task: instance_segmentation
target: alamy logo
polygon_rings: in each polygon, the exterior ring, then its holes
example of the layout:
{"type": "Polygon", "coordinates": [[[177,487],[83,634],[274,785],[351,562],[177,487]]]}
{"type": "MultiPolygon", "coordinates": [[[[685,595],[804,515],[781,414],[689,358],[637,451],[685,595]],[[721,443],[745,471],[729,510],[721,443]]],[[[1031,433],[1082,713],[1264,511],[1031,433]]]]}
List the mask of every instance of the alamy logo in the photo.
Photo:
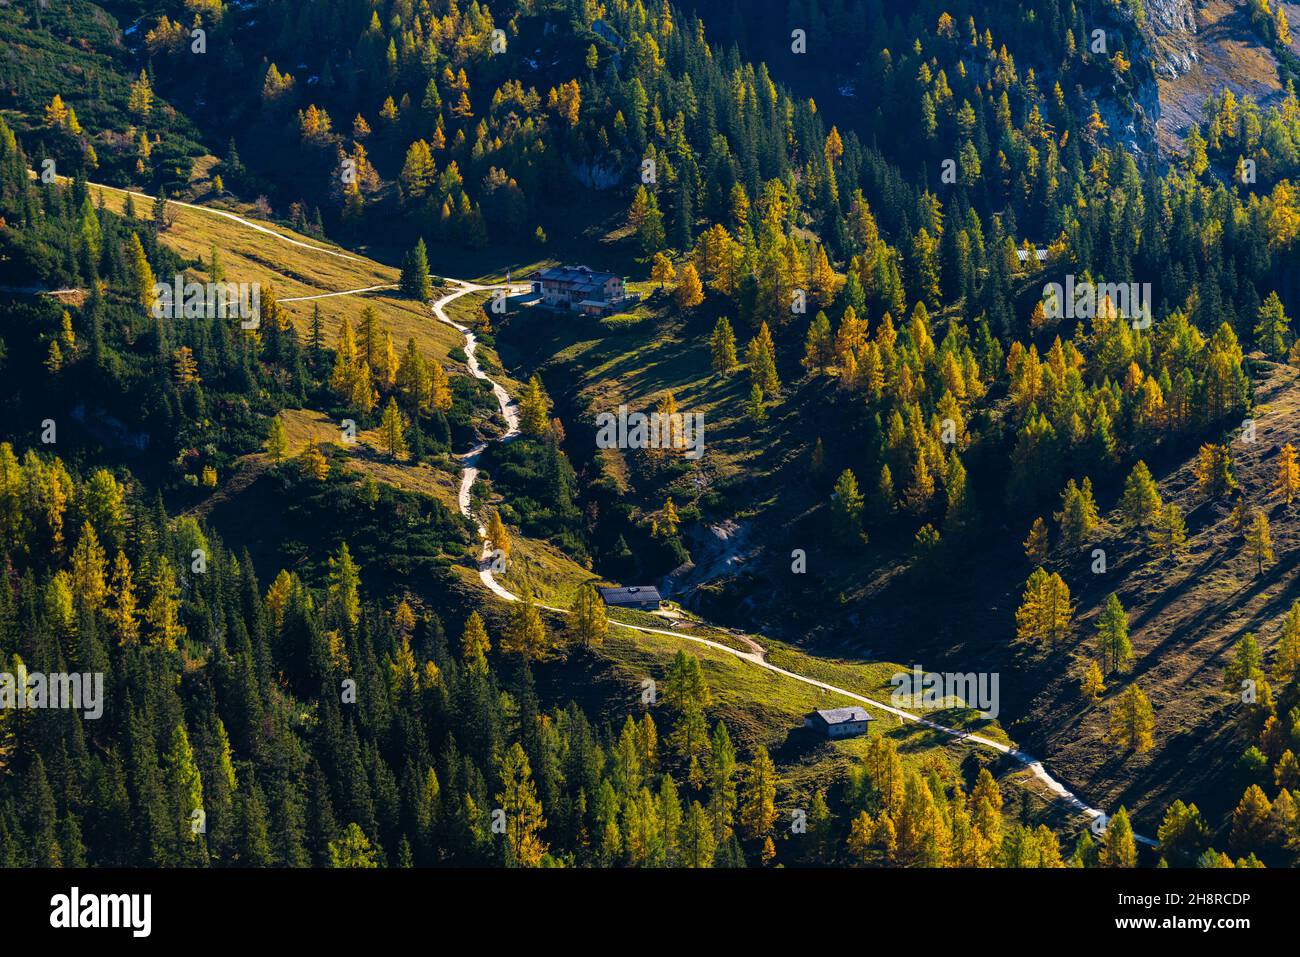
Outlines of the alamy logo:
{"type": "Polygon", "coordinates": [[[1043,286],[1044,313],[1048,319],[1058,320],[1064,318],[1093,318],[1102,313],[1108,303],[1114,314],[1131,320],[1134,329],[1147,329],[1152,323],[1152,298],[1151,283],[1132,283],[1122,284],[1108,283],[1096,284],[1089,282],[1076,283],[1074,274],[1066,274],[1065,283],[1048,283],[1043,286]]]}
{"type": "Polygon", "coordinates": [[[151,894],[82,894],[77,886],[73,886],[68,894],[56,894],[51,899],[50,926],[57,929],[102,928],[131,928],[134,937],[141,938],[148,937],[151,932],[151,894]]]}
{"type": "Polygon", "coordinates": [[[684,458],[695,460],[702,457],[704,446],[704,414],[700,412],[691,413],[629,412],[626,405],[619,405],[617,413],[603,412],[597,415],[597,448],[643,449],[648,448],[684,452],[684,458]]]}
{"type": "Polygon", "coordinates": [[[87,720],[99,719],[103,713],[103,673],[51,673],[29,672],[20,665],[16,674],[0,671],[0,709],[64,709],[81,710],[87,720]]]}
{"type": "Polygon", "coordinates": [[[933,710],[961,704],[978,709],[982,717],[992,720],[999,714],[999,673],[942,673],[926,672],[918,665],[914,665],[911,671],[894,674],[889,681],[895,688],[891,695],[891,703],[896,707],[914,710],[933,710]]]}
{"type": "Polygon", "coordinates": [[[156,318],[240,318],[242,328],[249,330],[258,328],[260,321],[260,283],[211,283],[185,282],[183,276],[176,274],[172,284],[156,283],[153,288],[152,314],[156,318]]]}

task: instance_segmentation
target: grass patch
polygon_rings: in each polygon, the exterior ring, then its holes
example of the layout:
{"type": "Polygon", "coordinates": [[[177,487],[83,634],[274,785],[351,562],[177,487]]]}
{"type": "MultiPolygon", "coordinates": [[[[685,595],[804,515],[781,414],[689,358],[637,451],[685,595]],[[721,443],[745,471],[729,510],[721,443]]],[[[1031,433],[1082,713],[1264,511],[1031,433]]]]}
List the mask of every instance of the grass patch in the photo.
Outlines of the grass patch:
{"type": "Polygon", "coordinates": [[[568,609],[579,587],[586,582],[596,580],[597,576],[547,542],[515,536],[512,541],[511,558],[507,571],[497,577],[506,588],[517,594],[521,593],[526,583],[530,586],[537,601],[554,607],[568,609]]]}
{"type": "MultiPolygon", "coordinates": [[[[273,223],[266,226],[284,236],[317,249],[297,246],[222,216],[173,205],[175,223],[161,235],[161,242],[205,271],[215,247],[228,282],[257,282],[272,289],[280,300],[398,283],[400,270],[273,223]],[[319,251],[320,246],[353,257],[349,259],[319,251]]],[[[309,334],[313,307],[319,307],[328,346],[333,347],[344,315],[350,316],[355,329],[364,306],[375,308],[381,329],[391,332],[398,354],[411,337],[423,353],[455,368],[462,365],[448,358],[451,350],[463,344],[463,338],[455,329],[437,321],[425,303],[399,297],[395,291],[381,291],[295,302],[281,302],[304,338],[309,334]]],[[[126,192],[107,187],[93,187],[92,196],[103,193],[106,207],[117,214],[125,210],[126,192]]],[[[134,198],[136,217],[148,217],[150,200],[134,198]]]]}
{"type": "Polygon", "coordinates": [[[290,456],[299,454],[309,442],[334,445],[347,453],[347,469],[360,479],[367,476],[401,490],[426,495],[436,499],[453,512],[458,512],[459,465],[449,460],[441,468],[427,461],[412,463],[409,458],[396,461],[382,448],[379,429],[359,431],[355,443],[342,443],[342,434],[337,424],[323,413],[313,410],[283,410],[279,417],[284,421],[290,456]]]}

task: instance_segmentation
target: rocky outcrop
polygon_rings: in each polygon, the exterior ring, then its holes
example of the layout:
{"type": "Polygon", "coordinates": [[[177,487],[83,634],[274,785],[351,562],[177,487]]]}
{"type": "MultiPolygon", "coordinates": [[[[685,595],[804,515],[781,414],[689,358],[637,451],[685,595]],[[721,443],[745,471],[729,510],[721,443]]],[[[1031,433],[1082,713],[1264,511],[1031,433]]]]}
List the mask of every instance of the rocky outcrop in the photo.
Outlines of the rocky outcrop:
{"type": "Polygon", "coordinates": [[[688,608],[696,608],[696,594],[701,587],[717,581],[732,579],[754,555],[757,550],[749,544],[750,527],[748,523],[727,520],[714,525],[693,525],[685,531],[691,559],[664,577],[660,584],[660,590],[665,596],[673,598],[688,608]]]}
{"type": "Polygon", "coordinates": [[[1196,13],[1192,0],[1147,0],[1145,7],[1145,21],[1140,30],[1150,45],[1155,73],[1162,78],[1174,79],[1192,69],[1198,59],[1196,13]]]}
{"type": "Polygon", "coordinates": [[[1275,53],[1251,21],[1248,5],[1237,0],[1146,0],[1145,15],[1139,29],[1146,45],[1157,88],[1157,140],[1161,154],[1181,153],[1189,127],[1203,120],[1206,101],[1230,89],[1239,99],[1250,98],[1264,107],[1274,103],[1284,95],[1275,53]]]}
{"type": "MultiPolygon", "coordinates": [[[[1165,91],[1169,84],[1196,70],[1200,61],[1197,8],[1193,0],[1143,0],[1142,4],[1124,4],[1113,11],[1133,55],[1130,85],[1121,95],[1100,96],[1099,109],[1111,130],[1127,149],[1140,156],[1156,157],[1178,151],[1181,141],[1177,135],[1170,136],[1168,119],[1161,122],[1166,112],[1165,91]]],[[[1185,126],[1186,118],[1180,109],[1179,126],[1185,126]]]]}

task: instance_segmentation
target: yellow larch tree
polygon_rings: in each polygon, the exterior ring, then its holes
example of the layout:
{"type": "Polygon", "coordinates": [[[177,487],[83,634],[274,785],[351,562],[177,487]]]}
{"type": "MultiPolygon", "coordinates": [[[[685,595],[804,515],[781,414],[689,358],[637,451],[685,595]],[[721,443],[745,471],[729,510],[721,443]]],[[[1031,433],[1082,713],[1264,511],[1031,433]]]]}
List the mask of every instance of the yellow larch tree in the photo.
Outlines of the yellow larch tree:
{"type": "Polygon", "coordinates": [[[179,598],[180,592],[170,560],[164,555],[157,558],[150,582],[152,595],[144,614],[145,621],[150,627],[151,645],[164,651],[176,651],[177,640],[186,636],[187,629],[179,620],[180,605],[179,598]]]}
{"type": "Polygon", "coordinates": [[[1294,445],[1288,441],[1281,449],[1279,454],[1278,473],[1274,486],[1286,506],[1291,506],[1300,492],[1300,467],[1297,463],[1297,457],[1294,445]]]}
{"type": "Polygon", "coordinates": [[[685,310],[692,309],[701,304],[704,298],[702,285],[694,263],[688,262],[683,268],[678,276],[674,292],[674,298],[679,309],[685,310]]]}
{"type": "Polygon", "coordinates": [[[511,547],[511,540],[507,529],[498,511],[493,510],[486,525],[486,536],[489,546],[495,551],[499,551],[503,559],[508,560],[510,555],[511,547]]]}
{"type": "Polygon", "coordinates": [[[486,656],[491,647],[489,638],[481,616],[475,610],[467,618],[461,640],[461,653],[463,663],[472,670],[485,671],[487,666],[486,656]]]}
{"type": "Polygon", "coordinates": [[[135,592],[131,565],[125,553],[119,550],[115,556],[110,589],[112,607],[107,611],[120,647],[130,647],[138,644],[139,634],[138,602],[135,592]]]}
{"type": "Polygon", "coordinates": [[[105,552],[91,523],[87,521],[82,524],[81,534],[72,556],[72,573],[74,597],[84,608],[93,613],[103,606],[107,594],[106,579],[107,565],[105,552]]]}
{"type": "Polygon", "coordinates": [[[444,368],[436,358],[429,363],[430,381],[430,407],[432,411],[445,413],[451,409],[453,401],[449,378],[444,368]]]}
{"type": "Polygon", "coordinates": [[[329,463],[316,443],[312,442],[307,445],[299,457],[299,464],[305,473],[316,481],[324,481],[328,476],[330,468],[329,463]]]}

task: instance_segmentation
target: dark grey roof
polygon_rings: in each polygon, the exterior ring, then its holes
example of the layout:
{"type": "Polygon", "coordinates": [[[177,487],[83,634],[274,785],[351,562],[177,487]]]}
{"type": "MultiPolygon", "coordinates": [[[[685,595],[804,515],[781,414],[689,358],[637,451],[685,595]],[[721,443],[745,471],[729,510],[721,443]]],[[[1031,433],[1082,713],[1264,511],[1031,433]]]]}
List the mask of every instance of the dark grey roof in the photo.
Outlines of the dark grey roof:
{"type": "Polygon", "coordinates": [[[655,586],[629,586],[627,587],[618,587],[600,588],[599,591],[605,602],[614,604],[622,602],[656,602],[661,600],[659,592],[655,586]]]}
{"type": "Polygon", "coordinates": [[[551,267],[536,272],[536,278],[540,280],[590,285],[594,288],[599,288],[610,280],[620,278],[616,275],[611,273],[593,271],[589,266],[573,266],[551,267]]]}
{"type": "Polygon", "coordinates": [[[873,720],[865,708],[854,706],[841,708],[821,710],[815,712],[828,725],[852,722],[873,720]]]}

